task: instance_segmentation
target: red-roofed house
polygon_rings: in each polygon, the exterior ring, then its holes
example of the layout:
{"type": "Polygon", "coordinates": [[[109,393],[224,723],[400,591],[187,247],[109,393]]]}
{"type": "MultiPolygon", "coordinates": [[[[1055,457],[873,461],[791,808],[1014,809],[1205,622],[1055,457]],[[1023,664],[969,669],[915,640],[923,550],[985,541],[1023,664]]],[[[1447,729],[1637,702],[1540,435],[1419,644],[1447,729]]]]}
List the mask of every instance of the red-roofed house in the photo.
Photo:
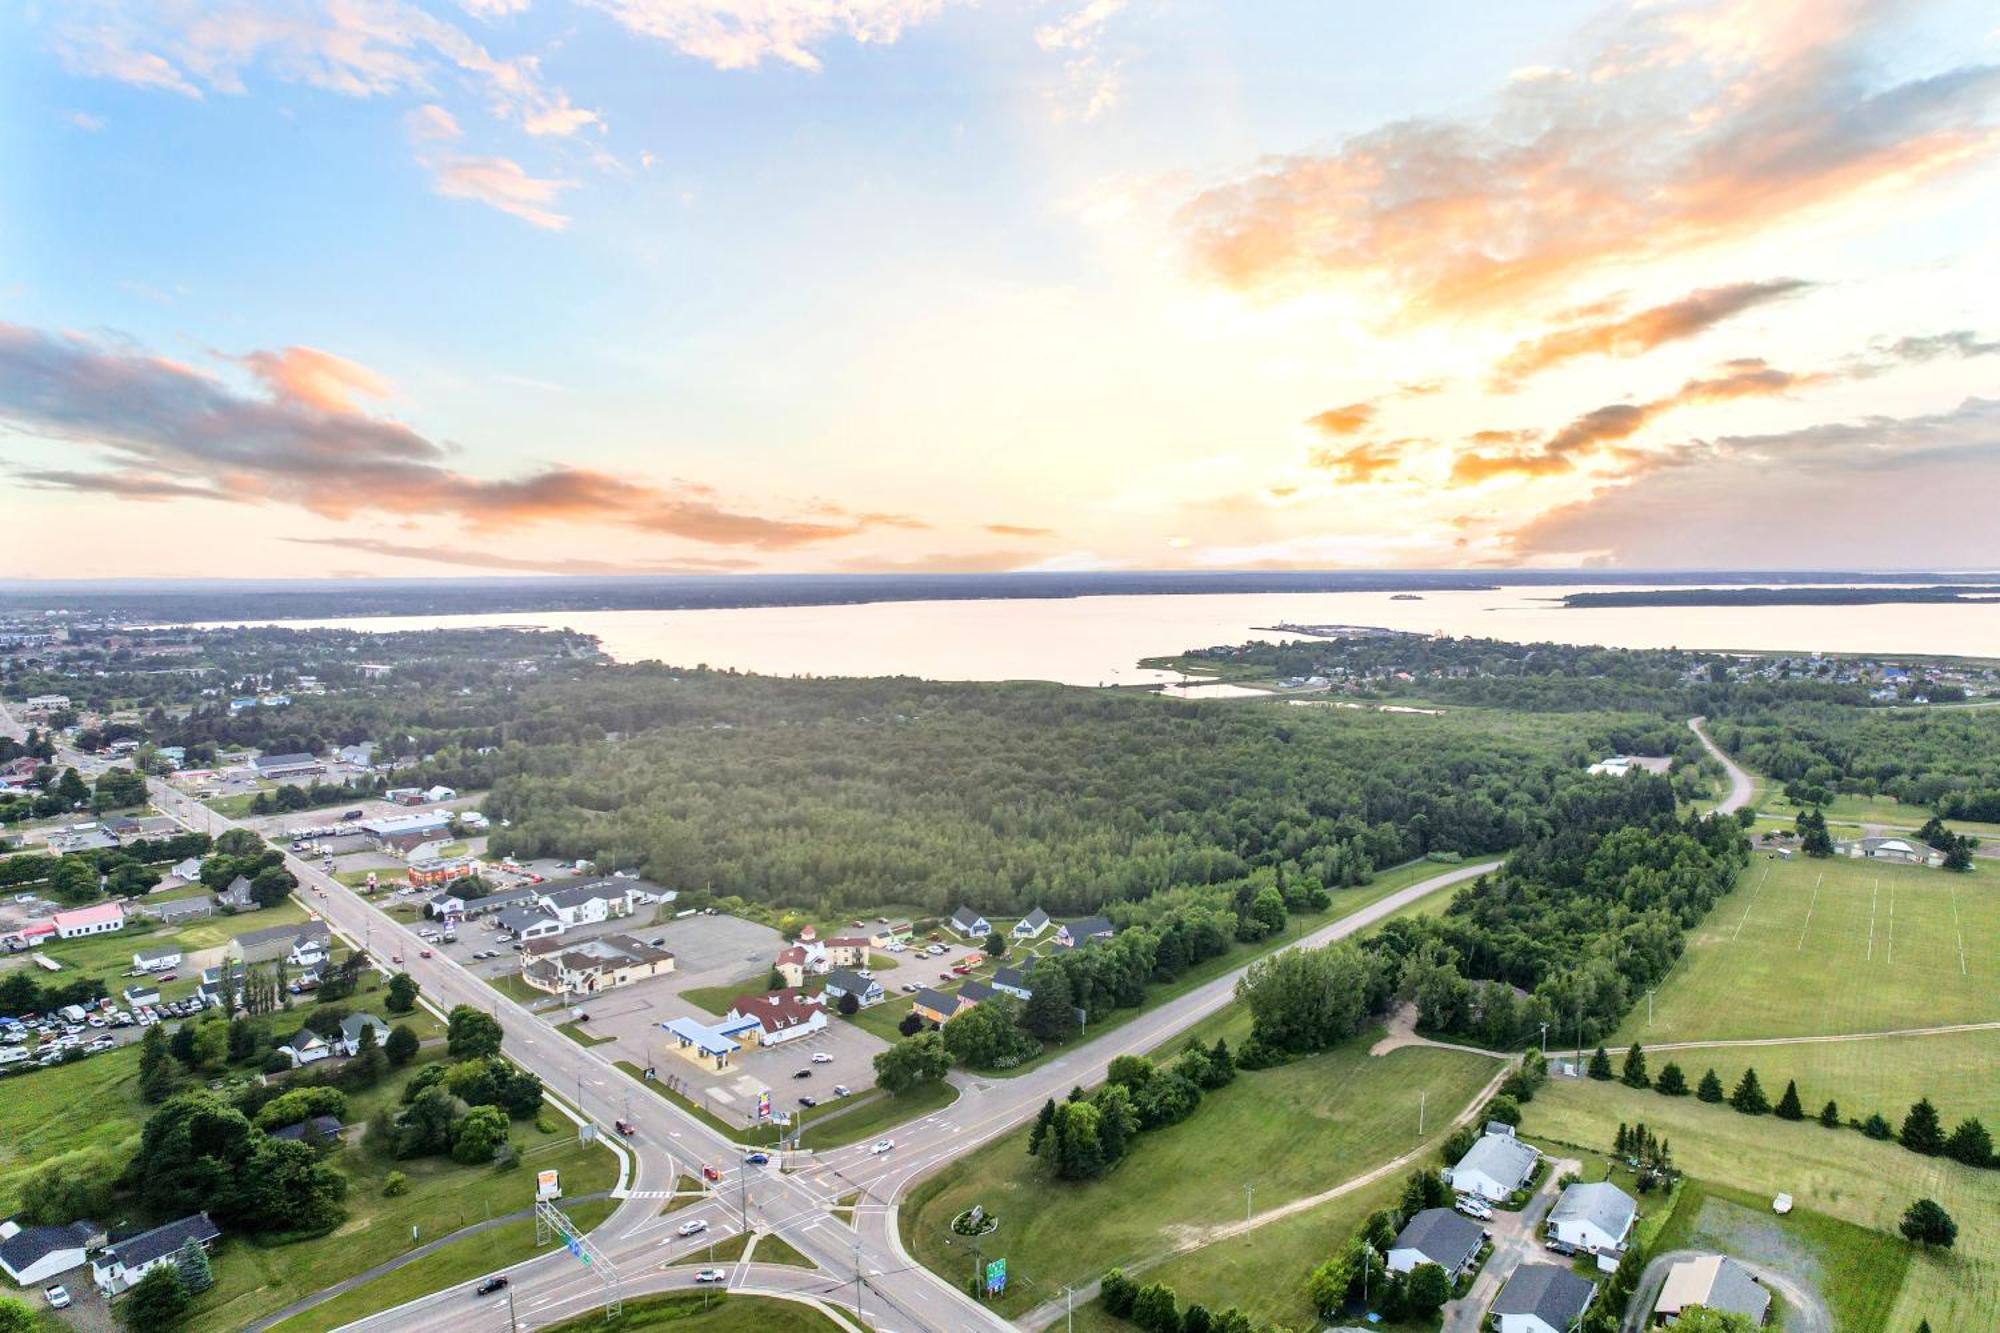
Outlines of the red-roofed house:
{"type": "Polygon", "coordinates": [[[825,1006],[816,999],[799,994],[796,990],[787,989],[757,994],[741,995],[732,1000],[728,1016],[730,1022],[753,1021],[758,1025],[747,1033],[765,1047],[775,1045],[824,1030],[828,1022],[825,1006]]]}

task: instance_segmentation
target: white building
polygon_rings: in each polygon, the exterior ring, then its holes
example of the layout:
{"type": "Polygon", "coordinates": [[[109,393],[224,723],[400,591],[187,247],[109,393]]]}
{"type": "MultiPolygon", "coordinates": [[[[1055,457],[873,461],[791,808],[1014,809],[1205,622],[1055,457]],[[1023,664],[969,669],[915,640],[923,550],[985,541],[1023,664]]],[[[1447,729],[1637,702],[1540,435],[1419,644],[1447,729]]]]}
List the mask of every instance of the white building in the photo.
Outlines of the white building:
{"type": "Polygon", "coordinates": [[[1458,1193],[1475,1195],[1491,1201],[1504,1201],[1530,1179],[1539,1160],[1538,1150],[1510,1135],[1489,1132],[1478,1140],[1457,1163],[1442,1174],[1458,1193]]]}
{"type": "Polygon", "coordinates": [[[28,1287],[42,1284],[84,1265],[88,1249],[104,1243],[105,1235],[94,1223],[79,1220],[64,1226],[26,1226],[11,1218],[0,1222],[0,1270],[19,1286],[28,1287]]]}
{"type": "Polygon", "coordinates": [[[93,1283],[107,1296],[114,1296],[127,1290],[155,1267],[173,1261],[188,1239],[194,1239],[210,1250],[221,1232],[204,1211],[118,1242],[108,1247],[91,1263],[93,1283]]]}
{"type": "Polygon", "coordinates": [[[69,911],[54,913],[51,919],[58,938],[69,939],[119,931],[125,927],[125,916],[121,906],[114,903],[104,903],[69,911]]]}
{"type": "Polygon", "coordinates": [[[1565,1267],[1542,1263],[1524,1263],[1510,1276],[1490,1309],[1501,1333],[1572,1333],[1595,1297],[1596,1285],[1565,1267]]]}

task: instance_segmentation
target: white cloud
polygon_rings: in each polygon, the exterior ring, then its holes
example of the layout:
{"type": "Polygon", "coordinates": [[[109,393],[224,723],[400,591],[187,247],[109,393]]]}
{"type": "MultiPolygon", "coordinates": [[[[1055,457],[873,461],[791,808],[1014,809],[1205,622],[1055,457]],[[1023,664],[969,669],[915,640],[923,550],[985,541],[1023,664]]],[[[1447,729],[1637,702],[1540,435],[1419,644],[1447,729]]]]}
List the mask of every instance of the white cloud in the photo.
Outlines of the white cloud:
{"type": "Polygon", "coordinates": [[[860,43],[894,43],[908,27],[932,19],[957,0],[591,0],[626,28],[665,41],[684,53],[724,69],[749,69],[771,59],[806,69],[820,68],[817,48],[841,36],[860,43]]]}
{"type": "Polygon", "coordinates": [[[574,180],[535,178],[513,160],[497,156],[457,156],[442,159],[433,164],[435,189],[443,196],[479,201],[546,230],[565,229],[571,219],[554,208],[562,192],[574,187],[574,180]]]}
{"type": "Polygon", "coordinates": [[[97,132],[106,126],[105,118],[79,110],[67,112],[67,118],[74,127],[89,132],[97,132]]]}

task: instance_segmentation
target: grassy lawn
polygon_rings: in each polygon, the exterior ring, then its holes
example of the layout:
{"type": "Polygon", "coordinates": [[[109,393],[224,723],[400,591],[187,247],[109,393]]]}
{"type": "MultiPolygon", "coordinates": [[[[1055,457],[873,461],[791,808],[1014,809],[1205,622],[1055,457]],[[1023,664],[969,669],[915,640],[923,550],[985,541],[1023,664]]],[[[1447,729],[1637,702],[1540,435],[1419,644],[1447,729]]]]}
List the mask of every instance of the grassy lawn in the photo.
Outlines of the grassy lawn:
{"type": "Polygon", "coordinates": [[[0,1083],[0,1216],[10,1215],[19,1203],[22,1184],[42,1164],[67,1152],[89,1149],[121,1163],[136,1151],[146,1111],[137,1091],[138,1049],[136,1045],[48,1069],[10,1076],[0,1083]]]}
{"type": "Polygon", "coordinates": [[[551,999],[550,995],[535,988],[527,983],[518,972],[507,972],[486,979],[488,985],[519,1003],[531,1005],[551,999]]]}
{"type": "Polygon", "coordinates": [[[587,1047],[614,1041],[615,1037],[595,1035],[584,1031],[582,1020],[574,1020],[560,1025],[556,1029],[580,1044],[587,1047]]]}
{"type": "MultiPolygon", "coordinates": [[[[1831,805],[1822,808],[1829,822],[1864,823],[1914,830],[1921,827],[1934,813],[1928,806],[1904,804],[1887,795],[1875,796],[1840,795],[1831,805]]],[[[1760,812],[1781,819],[1789,825],[1801,808],[1786,798],[1780,786],[1769,786],[1762,794],[1756,806],[1760,812]]],[[[1956,831],[1982,836],[2000,836],[2000,824],[1950,819],[1949,826],[1956,831]]]]}
{"type": "Polygon", "coordinates": [[[676,1293],[624,1301],[621,1315],[608,1321],[597,1311],[551,1326],[547,1333],[623,1333],[627,1330],[669,1326],[677,1333],[833,1333],[841,1327],[809,1307],[796,1302],[742,1295],[676,1293]]]}
{"type": "Polygon", "coordinates": [[[766,1234],[759,1241],[753,1254],[753,1260],[757,1263],[792,1266],[810,1269],[817,1267],[814,1263],[777,1234],[766,1234]]]}
{"type": "Polygon", "coordinates": [[[1838,1329],[1866,1333],[1887,1329],[1891,1308],[1910,1264],[1910,1249],[1902,1240],[1799,1207],[1781,1219],[1770,1211],[1768,1198],[1696,1180],[1685,1180],[1672,1216],[1661,1229],[1652,1251],[1691,1249],[1725,1253],[1765,1263],[1799,1279],[1824,1298],[1838,1329]]]}
{"type": "MultiPolygon", "coordinates": [[[[1671,1142],[1677,1163],[1699,1182],[1741,1191],[1765,1207],[1778,1191],[1793,1194],[1798,1208],[1893,1238],[1901,1214],[1915,1198],[1928,1196],[1941,1203],[1960,1225],[1956,1249],[1938,1255],[1911,1250],[1907,1272],[1895,1291],[1887,1328],[1902,1333],[1927,1318],[1935,1329],[1983,1328],[2000,1302],[2000,1172],[1983,1171],[1909,1153],[1894,1143],[1871,1141],[1856,1133],[1746,1116],[1690,1098],[1664,1098],[1615,1083],[1564,1080],[1548,1085],[1524,1108],[1523,1132],[1532,1137],[1602,1149],[1611,1143],[1618,1123],[1642,1121],[1671,1142]]],[[[1882,1285],[1880,1274],[1841,1272],[1837,1281],[1882,1285]]]]}
{"type": "Polygon", "coordinates": [[[226,818],[239,820],[248,817],[257,792],[242,792],[230,795],[208,798],[201,803],[226,818]]]}
{"type": "MultiPolygon", "coordinates": [[[[617,1179],[616,1159],[607,1150],[579,1144],[567,1119],[544,1113],[555,1132],[540,1134],[533,1121],[515,1121],[512,1136],[523,1148],[522,1164],[510,1170],[463,1167],[442,1156],[398,1161],[357,1144],[341,1150],[336,1162],[350,1178],[347,1221],[328,1237],[266,1249],[245,1240],[230,1240],[214,1260],[217,1285],[197,1306],[195,1319],[206,1327],[241,1327],[352,1275],[462,1227],[532,1206],[536,1171],[559,1169],[565,1195],[574,1196],[609,1189],[617,1179]],[[390,1170],[402,1170],[409,1182],[408,1192],[392,1199],[382,1195],[382,1183],[390,1170]],[[411,1225],[420,1226],[419,1239],[411,1241],[411,1225]]],[[[429,1266],[475,1275],[532,1253],[533,1221],[524,1220],[460,1242],[341,1298],[347,1301],[381,1289],[371,1303],[356,1306],[347,1318],[398,1303],[452,1280],[435,1272],[420,1286],[411,1271],[429,1266]]],[[[395,1100],[402,1080],[392,1080],[353,1101],[350,1122],[387,1109],[395,1100]]],[[[318,1309],[305,1319],[312,1326],[333,1327],[318,1309]]]]}
{"type": "Polygon", "coordinates": [[[1650,1027],[1643,1002],[1635,1006],[1615,1040],[1656,1042],[1861,1032],[2000,1019],[2000,899],[1980,876],[1842,858],[1778,860],[1755,855],[1735,890],[1691,933],[1686,952],[1657,993],[1650,1027]]]}
{"type": "Polygon", "coordinates": [[[1753,1066],[1775,1102],[1788,1079],[1795,1079],[1808,1114],[1816,1114],[1829,1097],[1837,1102],[1844,1119],[1879,1111],[1895,1125],[1915,1100],[1927,1095],[1938,1108],[1948,1130],[1966,1116],[1976,1117],[1990,1127],[2000,1123],[2000,1030],[1917,1037],[1766,1047],[1726,1047],[1664,1052],[1649,1057],[1649,1066],[1655,1073],[1666,1060],[1678,1061],[1692,1086],[1712,1066],[1726,1087],[1733,1087],[1745,1068],[1753,1066]]]}
{"type": "Polygon", "coordinates": [[[747,993],[762,993],[765,989],[766,976],[760,975],[741,983],[695,988],[682,992],[680,996],[683,1000],[713,1016],[719,1017],[726,1014],[730,1001],[737,996],[747,993]]]}
{"type": "MultiPolygon", "coordinates": [[[[999,1216],[1001,1231],[984,1248],[1007,1255],[1014,1284],[998,1304],[1003,1314],[1016,1315],[1064,1284],[1090,1281],[1111,1266],[1162,1253],[1195,1237],[1200,1229],[1243,1217],[1246,1186],[1254,1187],[1256,1206],[1267,1208],[1326,1189],[1420,1144],[1415,1117],[1421,1091],[1429,1096],[1433,1137],[1501,1067],[1496,1060],[1454,1051],[1409,1047],[1379,1058],[1366,1054],[1375,1036],[1365,1035],[1341,1048],[1273,1070],[1242,1074],[1231,1086],[1208,1094],[1195,1114],[1181,1124],[1141,1135],[1123,1163],[1106,1180],[1085,1184],[1059,1184],[1026,1153],[1026,1125],[919,1185],[902,1208],[905,1243],[918,1260],[952,1279],[966,1271],[969,1250],[948,1233],[950,1218],[976,1203],[999,1216]]],[[[1219,1029],[1238,1043],[1248,1017],[1227,1012],[1219,1029]]]]}
{"type": "MultiPolygon", "coordinates": [[[[273,1326],[274,1333],[318,1333],[460,1283],[468,1283],[496,1269],[533,1257],[537,1252],[533,1219],[518,1219],[457,1242],[273,1326]]],[[[600,1223],[617,1205],[605,1199],[566,1210],[577,1225],[586,1231],[600,1223]]],[[[298,1300],[317,1288],[307,1287],[289,1298],[298,1300]]],[[[241,1326],[218,1323],[196,1325],[204,1327],[241,1326]]],[[[606,1327],[599,1314],[593,1327],[606,1327]]],[[[205,1307],[197,1307],[196,1320],[200,1319],[205,1307]]]]}

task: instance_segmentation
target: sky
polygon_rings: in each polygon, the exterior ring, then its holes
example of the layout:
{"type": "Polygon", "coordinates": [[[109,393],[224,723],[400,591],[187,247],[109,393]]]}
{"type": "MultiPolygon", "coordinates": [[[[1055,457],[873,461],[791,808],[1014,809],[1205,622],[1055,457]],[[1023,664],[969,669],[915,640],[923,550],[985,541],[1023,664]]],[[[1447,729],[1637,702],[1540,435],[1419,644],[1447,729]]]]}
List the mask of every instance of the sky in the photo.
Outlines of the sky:
{"type": "Polygon", "coordinates": [[[1727,0],[1646,4],[1147,0],[53,0],[0,8],[0,551],[0,578],[1422,567],[2000,568],[2000,20],[1988,0],[1727,0]]]}

